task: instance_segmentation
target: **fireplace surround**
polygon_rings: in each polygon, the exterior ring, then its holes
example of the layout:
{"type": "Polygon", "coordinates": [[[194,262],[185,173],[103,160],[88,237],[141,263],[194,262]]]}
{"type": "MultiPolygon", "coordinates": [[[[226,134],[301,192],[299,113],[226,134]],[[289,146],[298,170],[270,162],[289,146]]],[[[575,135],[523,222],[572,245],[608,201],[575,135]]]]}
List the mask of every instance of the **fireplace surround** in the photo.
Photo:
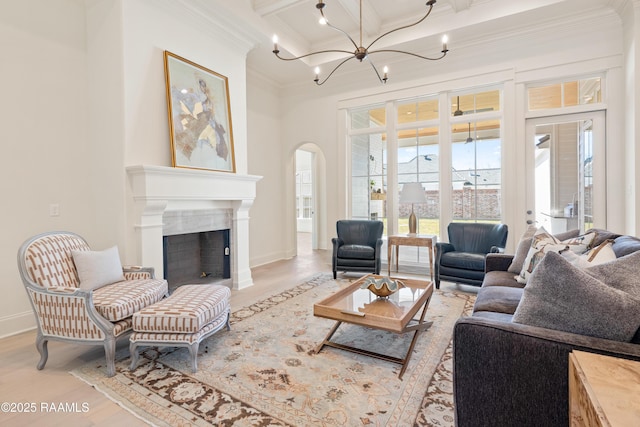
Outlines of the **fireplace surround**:
{"type": "Polygon", "coordinates": [[[135,251],[133,255],[139,265],[154,266],[157,277],[164,277],[164,262],[163,240],[165,236],[177,234],[229,229],[231,282],[234,289],[241,289],[253,285],[249,263],[249,211],[256,196],[256,183],[263,177],[252,175],[247,175],[191,169],[143,165],[126,167],[131,193],[132,207],[129,211],[129,222],[134,232],[128,243],[135,251]]]}

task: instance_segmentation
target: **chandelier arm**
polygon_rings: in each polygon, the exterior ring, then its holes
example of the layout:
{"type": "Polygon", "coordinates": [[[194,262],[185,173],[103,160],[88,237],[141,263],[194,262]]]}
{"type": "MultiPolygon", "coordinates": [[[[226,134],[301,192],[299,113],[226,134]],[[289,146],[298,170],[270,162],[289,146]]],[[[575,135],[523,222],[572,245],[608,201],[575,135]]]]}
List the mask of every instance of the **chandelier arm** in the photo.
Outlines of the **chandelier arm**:
{"type": "Polygon", "coordinates": [[[409,55],[423,59],[428,60],[434,61],[437,60],[444,58],[447,54],[448,50],[447,51],[443,51],[441,56],[432,58],[409,52],[398,50],[388,49],[385,49],[381,50],[377,50],[369,52],[367,53],[370,55],[384,52],[399,53],[409,55]]]}
{"type": "Polygon", "coordinates": [[[313,52],[303,55],[296,57],[286,58],[279,55],[280,50],[274,50],[273,52],[277,58],[286,61],[291,61],[296,60],[314,55],[326,53],[340,53],[347,54],[353,57],[353,52],[342,50],[325,50],[313,52]]]}
{"type": "Polygon", "coordinates": [[[377,41],[390,34],[397,31],[412,27],[419,24],[425,20],[430,14],[436,1],[429,1],[427,4],[430,6],[426,14],[420,19],[414,23],[391,30],[381,35],[374,40],[367,46],[367,50],[371,48],[377,41]]]}
{"type": "Polygon", "coordinates": [[[377,68],[371,59],[372,58],[368,58],[368,61],[376,74],[381,84],[382,83],[386,83],[386,78],[384,79],[381,77],[379,72],[377,68]]]}
{"type": "Polygon", "coordinates": [[[325,79],[320,82],[318,78],[316,77],[315,81],[317,85],[321,85],[325,83],[341,66],[350,60],[355,58],[355,56],[352,56],[344,60],[333,69],[325,79]]]}
{"type": "Polygon", "coordinates": [[[346,36],[354,46],[357,49],[359,46],[357,44],[348,33],[341,29],[331,24],[324,14],[323,9],[319,9],[321,15],[325,22],[328,27],[340,32],[346,36]]]}

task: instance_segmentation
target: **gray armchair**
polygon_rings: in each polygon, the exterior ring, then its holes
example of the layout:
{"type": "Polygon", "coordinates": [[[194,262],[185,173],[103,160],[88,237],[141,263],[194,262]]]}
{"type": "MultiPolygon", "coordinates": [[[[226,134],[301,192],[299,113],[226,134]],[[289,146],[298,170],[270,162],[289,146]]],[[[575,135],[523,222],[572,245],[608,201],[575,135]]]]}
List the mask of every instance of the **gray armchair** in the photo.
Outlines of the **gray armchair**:
{"type": "Polygon", "coordinates": [[[383,226],[382,221],[366,220],[339,220],[336,225],[337,231],[337,237],[332,239],[333,247],[333,255],[332,259],[333,275],[335,280],[338,271],[370,272],[376,274],[380,274],[381,264],[381,253],[383,226]]]}
{"type": "Polygon", "coordinates": [[[508,227],[504,224],[478,223],[453,223],[449,224],[448,229],[449,243],[436,242],[435,279],[435,285],[438,290],[441,280],[449,281],[477,286],[481,287],[485,272],[485,260],[486,254],[504,251],[508,234],[508,227]]]}

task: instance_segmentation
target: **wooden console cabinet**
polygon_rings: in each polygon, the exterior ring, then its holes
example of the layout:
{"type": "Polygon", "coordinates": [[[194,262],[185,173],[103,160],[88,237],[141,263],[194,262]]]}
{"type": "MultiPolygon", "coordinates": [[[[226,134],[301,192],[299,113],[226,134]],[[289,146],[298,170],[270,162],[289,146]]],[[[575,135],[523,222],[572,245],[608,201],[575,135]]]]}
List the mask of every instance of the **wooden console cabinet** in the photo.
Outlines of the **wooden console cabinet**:
{"type": "Polygon", "coordinates": [[[569,413],[571,426],[599,426],[623,427],[640,425],[640,362],[578,351],[573,351],[569,356],[569,413]]]}

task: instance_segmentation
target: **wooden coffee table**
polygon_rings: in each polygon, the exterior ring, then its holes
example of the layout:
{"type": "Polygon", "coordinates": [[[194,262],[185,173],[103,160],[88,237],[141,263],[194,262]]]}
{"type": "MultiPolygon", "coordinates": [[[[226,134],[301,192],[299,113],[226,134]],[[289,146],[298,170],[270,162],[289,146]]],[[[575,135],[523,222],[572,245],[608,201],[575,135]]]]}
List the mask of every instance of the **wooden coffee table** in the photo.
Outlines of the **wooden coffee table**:
{"type": "Polygon", "coordinates": [[[430,327],[433,322],[424,320],[433,291],[433,286],[432,282],[409,279],[400,279],[406,286],[387,298],[378,298],[367,289],[360,289],[361,284],[369,277],[379,278],[382,276],[368,275],[354,282],[314,305],[314,315],[320,317],[331,319],[337,321],[324,340],[317,347],[315,352],[319,353],[324,346],[328,346],[373,357],[402,365],[399,377],[401,379],[407,367],[414,347],[420,332],[430,327]],[[403,358],[399,358],[329,341],[343,322],[400,334],[408,332],[414,332],[409,348],[403,358]],[[419,320],[414,318],[421,309],[419,320]]]}

